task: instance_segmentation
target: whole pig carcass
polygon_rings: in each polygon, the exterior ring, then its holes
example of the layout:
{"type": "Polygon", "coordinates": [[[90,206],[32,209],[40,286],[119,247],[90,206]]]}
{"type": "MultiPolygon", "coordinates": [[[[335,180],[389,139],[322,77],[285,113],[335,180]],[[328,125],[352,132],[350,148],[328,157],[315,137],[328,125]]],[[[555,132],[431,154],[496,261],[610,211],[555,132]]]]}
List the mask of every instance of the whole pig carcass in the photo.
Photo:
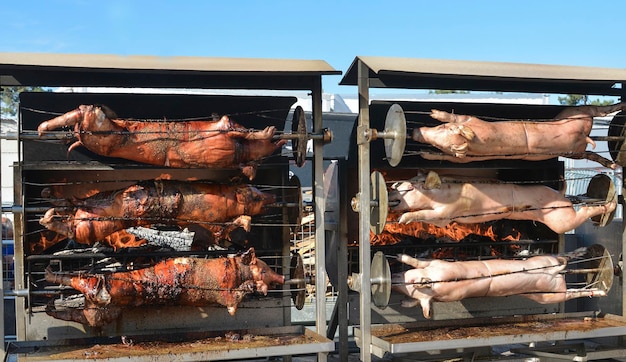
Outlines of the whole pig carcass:
{"type": "Polygon", "coordinates": [[[443,182],[436,172],[430,171],[426,177],[418,177],[410,181],[400,182],[392,185],[388,200],[392,212],[405,212],[400,216],[399,223],[406,223],[417,221],[427,222],[443,227],[453,221],[461,223],[480,223],[503,219],[539,221],[560,235],[583,224],[586,220],[595,216],[612,212],[617,206],[616,195],[609,195],[607,202],[599,205],[582,205],[576,210],[571,201],[558,191],[544,185],[523,185],[481,182],[473,183],[451,178],[443,182]]]}
{"type": "Polygon", "coordinates": [[[258,215],[267,212],[267,205],[276,202],[275,195],[262,192],[249,185],[234,185],[158,180],[160,181],[146,181],[121,190],[101,192],[85,199],[71,201],[77,206],[70,214],[63,208],[50,208],[38,222],[48,229],[71,238],[80,243],[91,245],[118,231],[134,226],[142,226],[158,224],[183,226],[196,223],[201,226],[205,224],[210,229],[212,223],[231,223],[230,228],[242,227],[245,231],[250,231],[251,216],[258,215]]]}
{"type": "Polygon", "coordinates": [[[71,145],[68,152],[81,145],[93,152],[102,156],[122,158],[152,165],[180,168],[197,167],[223,169],[240,169],[244,175],[251,179],[255,176],[258,161],[273,153],[285,144],[286,140],[272,141],[276,128],[269,126],[259,131],[251,131],[223,116],[217,121],[210,120],[194,121],[147,121],[128,119],[118,119],[114,112],[105,106],[81,105],[77,109],[42,123],[37,127],[40,136],[50,131],[69,126],[74,126],[74,134],[78,141],[71,145]]]}
{"type": "Polygon", "coordinates": [[[488,122],[473,116],[453,114],[438,110],[432,110],[431,117],[445,123],[434,127],[421,127],[413,130],[412,140],[429,144],[441,150],[444,154],[422,153],[423,158],[434,160],[445,160],[457,163],[498,159],[516,159],[536,161],[554,158],[561,156],[576,159],[588,159],[613,169],[617,166],[614,162],[586,149],[589,143],[595,149],[595,142],[589,137],[593,124],[593,117],[603,116],[626,109],[626,102],[607,106],[587,106],[569,107],[560,112],[552,121],[506,121],[488,122]]]}
{"type": "Polygon", "coordinates": [[[74,321],[95,327],[102,326],[118,318],[125,307],[150,305],[209,306],[215,304],[226,306],[229,314],[234,315],[239,304],[245,296],[257,292],[266,295],[271,286],[284,284],[284,276],[277,274],[264,262],[256,257],[254,249],[252,248],[244,253],[234,256],[215,258],[198,258],[182,257],[167,259],[149,267],[123,272],[110,272],[98,274],[80,273],[54,273],[48,267],[45,277],[46,281],[71,287],[83,294],[85,299],[85,307],[80,309],[57,310],[49,307],[46,312],[55,318],[74,321]]]}
{"type": "Polygon", "coordinates": [[[565,277],[562,272],[568,263],[568,258],[564,256],[536,256],[523,260],[510,260],[498,259],[473,261],[420,260],[403,254],[398,256],[398,260],[415,268],[392,276],[392,289],[413,299],[403,301],[403,306],[410,307],[421,305],[424,317],[432,318],[431,306],[433,301],[450,302],[475,297],[498,297],[516,295],[521,295],[542,304],[557,303],[580,297],[606,296],[606,291],[592,288],[574,289],[567,289],[565,277]]]}

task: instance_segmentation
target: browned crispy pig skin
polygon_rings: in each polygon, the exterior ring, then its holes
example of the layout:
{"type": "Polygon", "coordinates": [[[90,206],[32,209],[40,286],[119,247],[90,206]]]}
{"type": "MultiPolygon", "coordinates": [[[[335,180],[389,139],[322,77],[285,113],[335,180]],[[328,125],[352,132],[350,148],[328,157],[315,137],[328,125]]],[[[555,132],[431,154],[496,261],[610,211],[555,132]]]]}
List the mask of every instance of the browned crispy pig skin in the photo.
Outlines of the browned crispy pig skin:
{"type": "Polygon", "coordinates": [[[534,122],[521,120],[493,122],[484,121],[474,116],[454,114],[438,110],[432,110],[431,117],[444,123],[434,127],[420,127],[413,130],[412,140],[429,144],[441,150],[444,154],[425,153],[421,156],[427,159],[445,160],[457,163],[499,159],[545,160],[561,156],[576,159],[590,159],[614,170],[616,164],[600,155],[586,149],[588,144],[595,148],[595,143],[589,136],[593,123],[593,117],[603,116],[626,109],[626,103],[618,103],[613,105],[603,106],[582,106],[566,108],[551,121],[538,121],[534,122]]]}
{"type": "Polygon", "coordinates": [[[56,309],[53,305],[48,305],[46,308],[46,313],[51,316],[57,319],[76,322],[94,327],[100,327],[115,321],[119,318],[122,312],[122,308],[116,305],[102,306],[95,305],[94,303],[85,301],[85,307],[77,308],[56,309]]]}
{"type": "Polygon", "coordinates": [[[449,302],[475,297],[492,297],[520,295],[542,304],[559,303],[575,298],[583,297],[606,296],[606,292],[595,288],[568,289],[563,271],[568,263],[568,258],[561,256],[541,255],[522,260],[506,260],[502,259],[461,261],[452,262],[443,260],[421,260],[402,254],[397,257],[402,262],[415,268],[392,276],[393,289],[411,298],[402,302],[404,307],[422,306],[424,318],[432,318],[432,301],[449,302]]]}
{"type": "Polygon", "coordinates": [[[148,181],[120,190],[99,193],[86,199],[73,201],[77,207],[74,212],[64,215],[60,209],[51,208],[40,220],[40,224],[51,230],[85,244],[92,244],[117,231],[134,226],[143,226],[155,224],[183,225],[193,223],[219,223],[232,222],[250,231],[250,217],[264,213],[268,204],[274,203],[276,199],[274,195],[262,192],[250,185],[233,185],[170,181],[160,181],[148,181]]]}
{"type": "Polygon", "coordinates": [[[264,262],[256,257],[254,249],[252,248],[245,253],[234,256],[207,259],[183,257],[167,259],[150,267],[124,272],[94,274],[78,273],[74,275],[55,273],[48,268],[45,277],[48,282],[72,287],[85,295],[85,310],[104,307],[109,308],[111,312],[103,310],[90,312],[64,312],[60,315],[61,319],[67,318],[82,323],[86,322],[90,325],[97,326],[91,323],[101,323],[112,320],[106,313],[119,313],[116,307],[150,305],[208,306],[214,304],[226,306],[230,315],[234,315],[238,305],[246,295],[256,292],[266,295],[270,286],[284,284],[284,276],[277,274],[264,262]]]}
{"type": "Polygon", "coordinates": [[[147,164],[179,168],[201,167],[208,168],[239,169],[250,179],[254,178],[256,171],[256,162],[273,153],[285,144],[286,140],[272,140],[276,130],[272,125],[258,131],[251,131],[223,116],[220,120],[182,121],[152,121],[125,119],[118,119],[114,112],[105,106],[81,105],[77,109],[55,118],[41,123],[38,128],[39,135],[64,127],[73,126],[78,141],[70,146],[70,151],[81,144],[94,153],[104,156],[122,158],[147,164]]]}

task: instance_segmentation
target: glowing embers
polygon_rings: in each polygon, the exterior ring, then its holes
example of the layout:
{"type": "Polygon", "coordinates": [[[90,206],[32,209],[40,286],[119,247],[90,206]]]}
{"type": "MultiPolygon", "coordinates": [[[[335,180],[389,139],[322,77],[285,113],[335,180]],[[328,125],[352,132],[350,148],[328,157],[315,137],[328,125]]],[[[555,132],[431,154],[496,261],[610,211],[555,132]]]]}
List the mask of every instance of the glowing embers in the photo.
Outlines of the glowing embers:
{"type": "Polygon", "coordinates": [[[407,224],[393,223],[387,223],[382,233],[378,235],[371,233],[370,238],[372,245],[393,245],[403,240],[408,237],[420,239],[430,239],[434,238],[442,240],[446,242],[458,242],[466,238],[473,237],[493,241],[518,241],[523,237],[522,232],[515,227],[510,221],[503,221],[499,222],[474,224],[462,224],[455,222],[450,223],[444,227],[440,227],[432,224],[421,222],[415,222],[407,224]]]}
{"type": "Polygon", "coordinates": [[[505,219],[486,223],[464,224],[453,222],[442,228],[428,223],[416,222],[407,224],[393,223],[387,223],[382,233],[377,235],[370,233],[371,245],[375,247],[385,247],[394,246],[401,249],[409,248],[411,254],[427,258],[439,258],[457,260],[463,260],[478,257],[494,257],[506,255],[535,254],[540,250],[544,252],[556,252],[558,235],[543,225],[526,221],[518,221],[505,219]]]}

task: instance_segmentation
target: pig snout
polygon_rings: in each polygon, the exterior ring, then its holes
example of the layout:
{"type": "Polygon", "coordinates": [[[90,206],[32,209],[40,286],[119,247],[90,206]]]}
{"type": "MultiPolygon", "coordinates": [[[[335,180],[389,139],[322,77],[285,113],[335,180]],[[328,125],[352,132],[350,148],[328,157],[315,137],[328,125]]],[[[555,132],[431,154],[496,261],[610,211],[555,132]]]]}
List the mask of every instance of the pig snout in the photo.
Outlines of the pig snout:
{"type": "Polygon", "coordinates": [[[399,211],[408,210],[409,207],[405,199],[407,194],[414,190],[414,186],[409,182],[400,182],[392,185],[388,194],[388,206],[393,210],[399,211]]]}
{"type": "Polygon", "coordinates": [[[283,275],[280,275],[275,272],[265,263],[259,260],[257,260],[255,264],[251,266],[251,270],[254,280],[256,284],[256,289],[264,295],[266,295],[270,286],[274,284],[278,284],[280,285],[284,284],[285,278],[283,275]]]}
{"type": "Polygon", "coordinates": [[[254,187],[249,188],[243,188],[238,191],[237,197],[239,203],[245,204],[246,210],[248,214],[259,214],[264,212],[266,205],[271,204],[276,202],[276,195],[262,192],[254,187]]]}

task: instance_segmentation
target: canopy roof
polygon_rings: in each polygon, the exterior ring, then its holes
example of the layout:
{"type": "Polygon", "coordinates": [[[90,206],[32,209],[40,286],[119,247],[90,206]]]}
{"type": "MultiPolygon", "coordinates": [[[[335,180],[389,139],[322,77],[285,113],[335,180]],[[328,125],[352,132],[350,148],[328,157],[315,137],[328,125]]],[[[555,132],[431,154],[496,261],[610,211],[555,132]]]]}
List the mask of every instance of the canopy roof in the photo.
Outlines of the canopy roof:
{"type": "Polygon", "coordinates": [[[324,75],[340,75],[341,71],[335,70],[324,60],[303,60],[197,57],[122,56],[114,55],[30,53],[0,53],[0,85],[9,86],[70,86],[135,87],[150,88],[155,87],[178,88],[237,89],[273,89],[292,90],[311,89],[312,82],[324,75]]]}
{"type": "Polygon", "coordinates": [[[611,95],[622,95],[621,83],[626,83],[626,69],[514,63],[447,60],[362,56],[356,57],[340,83],[342,85],[358,85],[358,62],[361,61],[368,68],[370,81],[369,88],[399,88],[491,91],[545,93],[611,95]]]}

